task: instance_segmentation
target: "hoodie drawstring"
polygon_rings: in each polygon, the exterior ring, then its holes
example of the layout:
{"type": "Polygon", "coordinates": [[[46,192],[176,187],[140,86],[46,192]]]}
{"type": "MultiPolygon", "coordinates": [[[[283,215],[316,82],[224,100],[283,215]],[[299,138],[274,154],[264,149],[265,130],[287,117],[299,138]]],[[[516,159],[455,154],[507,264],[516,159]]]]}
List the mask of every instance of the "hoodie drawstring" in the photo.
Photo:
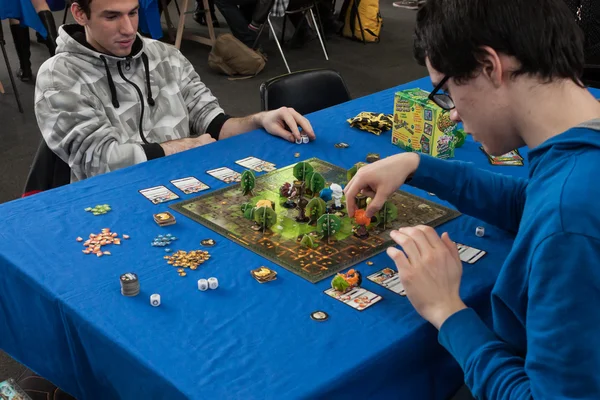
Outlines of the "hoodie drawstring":
{"type": "Polygon", "coordinates": [[[153,99],[151,85],[150,81],[149,64],[148,58],[146,54],[142,53],[141,57],[144,65],[146,80],[147,85],[148,95],[147,99],[150,106],[154,106],[155,105],[155,101],[153,99]]]}
{"type": "Polygon", "coordinates": [[[100,58],[103,62],[105,66],[107,76],[113,105],[115,108],[119,108],[119,103],[117,97],[116,88],[106,59],[104,56],[100,56],[100,58]]]}

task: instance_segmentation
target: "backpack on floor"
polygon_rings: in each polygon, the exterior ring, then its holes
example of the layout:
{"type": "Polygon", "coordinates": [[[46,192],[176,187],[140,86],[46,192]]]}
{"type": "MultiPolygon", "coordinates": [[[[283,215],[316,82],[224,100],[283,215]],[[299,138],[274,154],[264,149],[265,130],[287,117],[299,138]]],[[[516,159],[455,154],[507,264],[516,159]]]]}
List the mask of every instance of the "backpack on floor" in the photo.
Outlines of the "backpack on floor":
{"type": "Polygon", "coordinates": [[[255,76],[263,70],[266,64],[266,58],[260,53],[251,49],[232,35],[232,34],[221,34],[216,40],[214,45],[209,54],[208,63],[210,68],[220,73],[233,77],[240,77],[249,78],[255,76]]]}
{"type": "Polygon", "coordinates": [[[356,0],[346,0],[343,5],[339,16],[343,19],[342,36],[358,40],[363,41],[363,34],[365,42],[379,42],[380,38],[380,34],[383,22],[379,9],[379,0],[358,0],[358,8],[354,4],[356,0]]]}

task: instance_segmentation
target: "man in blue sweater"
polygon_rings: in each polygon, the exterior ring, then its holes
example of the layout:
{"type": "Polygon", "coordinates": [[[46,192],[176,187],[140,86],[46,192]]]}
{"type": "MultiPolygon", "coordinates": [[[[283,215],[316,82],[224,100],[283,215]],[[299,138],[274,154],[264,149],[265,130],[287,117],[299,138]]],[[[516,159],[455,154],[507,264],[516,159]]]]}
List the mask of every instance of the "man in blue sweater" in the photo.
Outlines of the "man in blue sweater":
{"type": "Polygon", "coordinates": [[[414,153],[399,154],[361,168],[345,189],[350,216],[355,212],[354,195],[361,191],[373,198],[366,213],[372,216],[391,193],[404,183],[435,193],[467,214],[517,234],[492,292],[493,330],[489,329],[472,309],[467,308],[459,296],[462,267],[456,248],[446,232],[441,237],[431,228],[420,226],[392,231],[392,237],[403,249],[390,248],[387,253],[395,262],[409,298],[416,310],[439,330],[439,341],[462,366],[469,389],[479,399],[548,399],[555,398],[600,399],[600,251],[600,186],[594,181],[600,170],[600,105],[582,85],[580,79],[584,63],[582,35],[562,0],[470,0],[428,0],[418,13],[414,47],[417,60],[426,65],[435,88],[430,98],[451,113],[453,121],[462,121],[465,129],[492,155],[500,155],[520,146],[529,146],[529,179],[520,179],[484,171],[461,161],[445,161],[414,153]]]}

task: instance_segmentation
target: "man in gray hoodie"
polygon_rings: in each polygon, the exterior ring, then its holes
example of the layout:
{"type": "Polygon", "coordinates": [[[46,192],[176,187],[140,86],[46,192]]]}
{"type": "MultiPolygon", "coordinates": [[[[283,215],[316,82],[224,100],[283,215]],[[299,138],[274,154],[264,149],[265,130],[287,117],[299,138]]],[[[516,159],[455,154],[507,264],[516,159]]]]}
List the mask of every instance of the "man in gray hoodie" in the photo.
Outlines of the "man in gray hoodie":
{"type": "Polygon", "coordinates": [[[315,136],[309,121],[290,107],[256,114],[243,118],[232,118],[226,115],[211,92],[201,81],[190,62],[173,46],[136,35],[138,24],[138,0],[75,0],[70,9],[78,25],[63,26],[59,30],[56,55],[43,64],[38,73],[35,96],[35,109],[37,121],[43,136],[50,149],[69,165],[73,182],[159,157],[166,156],[263,127],[268,133],[292,141],[300,138],[300,129],[312,140],[315,136]]]}

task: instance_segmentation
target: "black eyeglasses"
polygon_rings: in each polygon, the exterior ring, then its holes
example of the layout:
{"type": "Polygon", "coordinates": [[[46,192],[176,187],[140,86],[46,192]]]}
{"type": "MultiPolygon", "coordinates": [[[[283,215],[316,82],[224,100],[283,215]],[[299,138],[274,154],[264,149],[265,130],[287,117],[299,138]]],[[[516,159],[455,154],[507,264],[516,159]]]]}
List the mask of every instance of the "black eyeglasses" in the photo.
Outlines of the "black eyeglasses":
{"type": "Polygon", "coordinates": [[[433,90],[427,98],[432,101],[437,105],[443,109],[449,111],[455,108],[454,102],[448,94],[443,92],[439,93],[442,89],[442,88],[450,78],[450,76],[445,76],[438,84],[433,90]]]}

